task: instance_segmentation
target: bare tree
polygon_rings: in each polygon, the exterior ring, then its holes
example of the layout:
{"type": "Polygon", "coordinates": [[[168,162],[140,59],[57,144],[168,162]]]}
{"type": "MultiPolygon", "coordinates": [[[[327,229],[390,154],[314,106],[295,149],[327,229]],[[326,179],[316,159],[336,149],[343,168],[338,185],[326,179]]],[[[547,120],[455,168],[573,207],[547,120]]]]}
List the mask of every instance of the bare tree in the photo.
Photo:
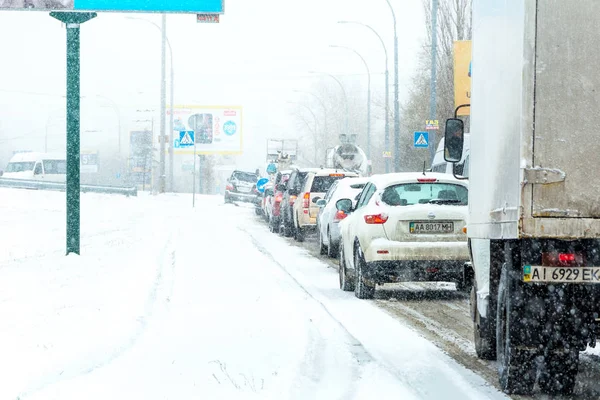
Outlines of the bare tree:
{"type": "MultiPolygon", "coordinates": [[[[471,14],[472,10],[472,0],[439,0],[438,14],[437,65],[437,96],[436,100],[437,108],[437,118],[441,121],[453,115],[454,111],[454,89],[453,48],[454,42],[458,40],[470,40],[472,32],[471,14]]],[[[432,30],[431,21],[431,0],[422,0],[425,13],[425,23],[427,31],[427,36],[419,54],[418,67],[409,90],[409,98],[402,107],[403,130],[409,132],[418,131],[424,128],[425,120],[429,119],[430,77],[431,65],[431,34],[432,30]]],[[[401,152],[403,169],[408,170],[417,170],[423,167],[424,159],[429,164],[429,154],[427,150],[413,149],[412,135],[403,135],[403,140],[401,152]]],[[[436,143],[429,144],[437,147],[442,134],[437,134],[436,143]]]]}

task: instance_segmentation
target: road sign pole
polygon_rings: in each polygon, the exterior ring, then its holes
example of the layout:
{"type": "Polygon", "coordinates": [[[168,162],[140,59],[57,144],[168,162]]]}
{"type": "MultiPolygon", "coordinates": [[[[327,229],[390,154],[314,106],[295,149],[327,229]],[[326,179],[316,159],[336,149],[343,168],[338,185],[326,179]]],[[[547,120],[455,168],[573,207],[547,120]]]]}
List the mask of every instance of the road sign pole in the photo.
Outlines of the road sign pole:
{"type": "Polygon", "coordinates": [[[196,141],[194,136],[194,142],[193,159],[194,157],[193,166],[193,202],[192,204],[194,209],[195,205],[196,183],[196,141]]]}
{"type": "Polygon", "coordinates": [[[66,254],[75,253],[80,255],[80,25],[98,15],[94,13],[51,12],[50,16],[66,24],[67,33],[67,70],[66,105],[67,111],[66,158],[67,164],[66,181],[66,254]]]}

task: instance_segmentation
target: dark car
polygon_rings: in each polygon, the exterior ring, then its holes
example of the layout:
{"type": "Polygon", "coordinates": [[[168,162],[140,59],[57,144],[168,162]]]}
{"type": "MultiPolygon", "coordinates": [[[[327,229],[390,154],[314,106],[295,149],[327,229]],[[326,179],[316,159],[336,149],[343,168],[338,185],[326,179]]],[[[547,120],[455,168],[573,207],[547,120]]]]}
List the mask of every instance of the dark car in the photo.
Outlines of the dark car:
{"type": "Polygon", "coordinates": [[[257,174],[253,172],[247,172],[238,170],[234,170],[227,182],[224,198],[226,204],[234,201],[238,201],[256,204],[260,199],[259,194],[256,188],[256,185],[259,178],[257,174]]]}

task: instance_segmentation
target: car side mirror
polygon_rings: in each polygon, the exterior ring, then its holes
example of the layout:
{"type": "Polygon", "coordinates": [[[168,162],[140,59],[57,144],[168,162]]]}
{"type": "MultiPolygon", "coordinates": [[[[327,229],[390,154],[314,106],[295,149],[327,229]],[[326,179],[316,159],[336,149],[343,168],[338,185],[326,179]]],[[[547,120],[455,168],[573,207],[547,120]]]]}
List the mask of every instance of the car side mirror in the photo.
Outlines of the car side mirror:
{"type": "Polygon", "coordinates": [[[353,204],[351,199],[348,199],[344,198],[346,199],[341,199],[336,202],[336,209],[343,212],[347,214],[351,212],[353,204]]]}
{"type": "Polygon", "coordinates": [[[315,197],[312,199],[312,203],[316,204],[320,199],[321,201],[321,198],[319,197],[315,197]]]}
{"type": "Polygon", "coordinates": [[[318,201],[316,201],[316,205],[321,208],[326,206],[327,203],[325,199],[318,199],[318,201]]]}
{"type": "Polygon", "coordinates": [[[447,120],[446,119],[444,150],[444,157],[445,161],[454,163],[459,162],[462,158],[464,139],[464,122],[460,119],[452,118],[447,120]]]}

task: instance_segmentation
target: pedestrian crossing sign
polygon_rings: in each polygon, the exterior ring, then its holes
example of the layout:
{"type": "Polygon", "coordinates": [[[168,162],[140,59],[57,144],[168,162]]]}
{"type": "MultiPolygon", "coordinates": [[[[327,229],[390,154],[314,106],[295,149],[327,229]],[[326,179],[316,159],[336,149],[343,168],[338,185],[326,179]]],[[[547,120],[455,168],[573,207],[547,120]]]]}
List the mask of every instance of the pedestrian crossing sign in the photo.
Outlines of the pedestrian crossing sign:
{"type": "Polygon", "coordinates": [[[417,148],[428,148],[429,146],[429,133],[427,132],[414,132],[414,147],[417,148]]]}
{"type": "Polygon", "coordinates": [[[194,145],[194,131],[180,131],[180,134],[179,147],[189,147],[194,145]]]}

